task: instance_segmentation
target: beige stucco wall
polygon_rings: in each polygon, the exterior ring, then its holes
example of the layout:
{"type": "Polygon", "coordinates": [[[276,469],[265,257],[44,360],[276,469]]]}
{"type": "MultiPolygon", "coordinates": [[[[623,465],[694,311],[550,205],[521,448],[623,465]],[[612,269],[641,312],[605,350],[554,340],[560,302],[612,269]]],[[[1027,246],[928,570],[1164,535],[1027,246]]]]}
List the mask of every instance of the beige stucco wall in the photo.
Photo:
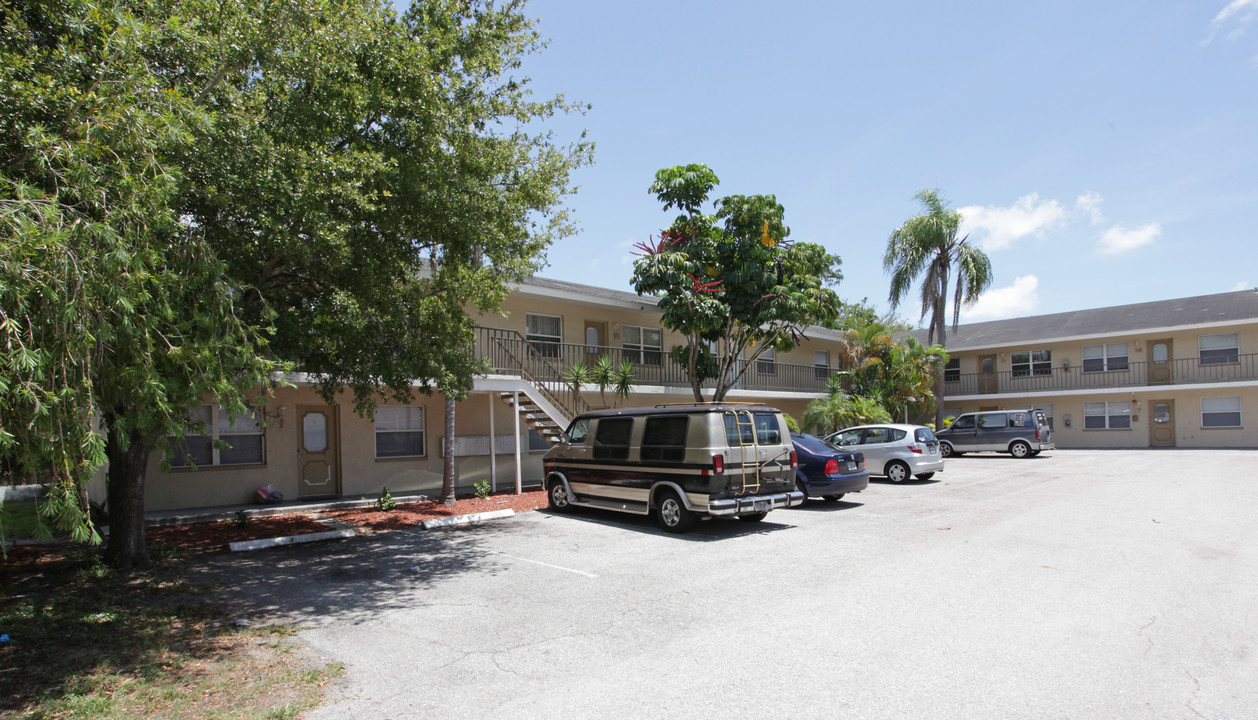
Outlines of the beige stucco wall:
{"type": "MultiPolygon", "coordinates": [[[[311,387],[280,389],[268,404],[265,437],[265,465],[160,470],[163,453],[153,453],[146,478],[145,506],[151,510],[203,507],[253,502],[256,488],[270,484],[283,493],[287,502],[299,498],[297,449],[301,424],[297,411],[298,405],[326,405],[311,387]]],[[[356,416],[347,397],[335,408],[340,438],[340,497],[375,497],[387,486],[392,494],[416,493],[434,496],[440,492],[443,467],[440,446],[444,433],[444,397],[435,393],[431,396],[417,394],[411,405],[424,407],[426,458],[375,459],[374,419],[356,416]]],[[[489,435],[489,412],[493,410],[496,436],[510,436],[514,431],[512,411],[493,394],[475,393],[456,406],[456,437],[483,436],[489,435]]],[[[490,480],[489,455],[457,458],[456,467],[459,477],[455,492],[471,493],[477,480],[490,480]]],[[[541,453],[528,451],[528,427],[520,423],[522,483],[537,484],[541,479],[541,453]]],[[[513,488],[515,483],[514,452],[496,454],[498,490],[513,488]]]]}

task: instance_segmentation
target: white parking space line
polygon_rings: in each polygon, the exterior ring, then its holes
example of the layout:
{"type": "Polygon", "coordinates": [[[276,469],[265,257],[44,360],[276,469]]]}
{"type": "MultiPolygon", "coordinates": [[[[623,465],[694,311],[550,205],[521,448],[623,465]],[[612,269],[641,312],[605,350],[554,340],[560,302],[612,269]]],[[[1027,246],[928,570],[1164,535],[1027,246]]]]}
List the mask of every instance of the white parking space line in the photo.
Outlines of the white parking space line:
{"type": "Polygon", "coordinates": [[[500,555],[515,560],[573,573],[590,578],[598,578],[596,574],[543,562],[520,557],[496,551],[486,551],[487,554],[500,555]]]}

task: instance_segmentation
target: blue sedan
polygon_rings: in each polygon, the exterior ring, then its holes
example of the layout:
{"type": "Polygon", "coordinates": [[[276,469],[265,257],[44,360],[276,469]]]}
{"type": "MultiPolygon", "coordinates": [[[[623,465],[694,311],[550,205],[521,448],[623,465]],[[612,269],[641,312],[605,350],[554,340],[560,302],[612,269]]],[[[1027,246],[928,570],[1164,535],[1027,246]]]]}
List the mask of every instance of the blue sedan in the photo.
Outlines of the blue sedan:
{"type": "Polygon", "coordinates": [[[845,451],[826,441],[807,434],[793,433],[791,437],[798,457],[798,466],[796,474],[796,487],[809,498],[820,497],[830,502],[839,501],[847,492],[860,492],[868,486],[869,476],[862,453],[845,451]]]}

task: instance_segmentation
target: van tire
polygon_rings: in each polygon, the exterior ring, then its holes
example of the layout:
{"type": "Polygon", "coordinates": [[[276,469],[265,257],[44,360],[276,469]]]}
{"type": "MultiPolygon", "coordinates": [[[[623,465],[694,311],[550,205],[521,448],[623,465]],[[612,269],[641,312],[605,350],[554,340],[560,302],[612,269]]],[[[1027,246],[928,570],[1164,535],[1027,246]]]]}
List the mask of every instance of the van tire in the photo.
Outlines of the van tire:
{"type": "Polygon", "coordinates": [[[571,499],[566,486],[561,480],[552,480],[547,492],[549,509],[555,512],[562,513],[568,512],[571,508],[571,499]]]}
{"type": "Polygon", "coordinates": [[[694,513],[687,509],[675,491],[668,489],[661,492],[656,509],[656,514],[658,522],[666,531],[674,533],[683,533],[689,530],[694,524],[696,519],[694,513]]]}
{"type": "Polygon", "coordinates": [[[961,453],[955,451],[953,447],[949,443],[941,442],[940,445],[940,457],[945,458],[956,457],[961,455],[961,453]]]}
{"type": "Polygon", "coordinates": [[[893,482],[898,483],[905,481],[911,477],[911,472],[910,468],[906,463],[897,460],[888,463],[885,469],[887,478],[893,482]]]}
{"type": "Polygon", "coordinates": [[[1029,444],[1023,441],[1016,441],[1010,444],[1009,451],[1014,458],[1027,458],[1031,457],[1031,448],[1029,444]]]}
{"type": "Polygon", "coordinates": [[[735,516],[740,520],[746,522],[760,522],[767,516],[768,512],[761,512],[757,513],[745,514],[735,516]]]}

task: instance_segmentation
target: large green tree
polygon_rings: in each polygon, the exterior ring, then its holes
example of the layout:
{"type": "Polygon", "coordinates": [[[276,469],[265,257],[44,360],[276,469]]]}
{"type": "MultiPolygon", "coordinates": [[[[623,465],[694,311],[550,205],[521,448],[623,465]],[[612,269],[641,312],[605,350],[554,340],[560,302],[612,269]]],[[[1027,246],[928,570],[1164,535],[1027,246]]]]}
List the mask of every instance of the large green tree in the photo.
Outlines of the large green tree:
{"type": "Polygon", "coordinates": [[[330,402],[347,387],[360,414],[369,412],[382,394],[407,400],[416,388],[462,397],[479,367],[468,355],[473,327],[465,308],[496,309],[512,281],[536,269],[549,242],[571,229],[558,204],[569,190],[568,173],[590,156],[587,144],[557,146],[536,122],[573,108],[559,97],[535,102],[516,73],[523,56],[539,48],[540,40],[518,1],[499,4],[438,0],[416,4],[399,16],[389,5],[366,1],[296,0],[290,3],[183,0],[9,2],[0,18],[0,114],[2,343],[0,454],[18,475],[52,480],[60,518],[89,535],[80,488],[106,455],[109,464],[110,560],[121,568],[146,561],[143,539],[143,476],[150,452],[185,431],[187,408],[210,396],[230,411],[245,411],[247,391],[265,380],[282,358],[311,373],[330,402]]]}
{"type": "Polygon", "coordinates": [[[702,401],[702,382],[714,376],[713,401],[721,401],[752,364],[769,348],[784,352],[800,345],[809,326],[833,323],[841,304],[831,286],[841,281],[840,259],[816,244],[786,241],[791,231],[784,223],[784,209],[772,195],[735,195],[716,199],[712,215],[700,212],[719,180],[713,171],[700,163],[659,170],[650,189],[668,210],[676,208],[683,211],[655,242],[639,244],[640,256],[634,265],[633,286],[638,293],[658,295],[662,325],[686,335],[687,341],[683,355],[695,401],[702,401]],[[714,371],[704,371],[714,359],[717,364],[714,371]]]}
{"type": "MultiPolygon", "coordinates": [[[[955,277],[952,301],[952,325],[955,332],[962,306],[975,301],[993,280],[990,259],[982,250],[968,242],[968,236],[957,238],[962,216],[958,211],[950,209],[937,190],[923,190],[915,196],[922,206],[923,212],[910,218],[890,234],[883,260],[884,270],[891,275],[889,298],[893,311],[920,277],[921,318],[929,314],[928,343],[946,347],[949,291],[955,277]]],[[[942,426],[943,400],[943,378],[940,372],[936,385],[936,427],[942,426]]]]}

